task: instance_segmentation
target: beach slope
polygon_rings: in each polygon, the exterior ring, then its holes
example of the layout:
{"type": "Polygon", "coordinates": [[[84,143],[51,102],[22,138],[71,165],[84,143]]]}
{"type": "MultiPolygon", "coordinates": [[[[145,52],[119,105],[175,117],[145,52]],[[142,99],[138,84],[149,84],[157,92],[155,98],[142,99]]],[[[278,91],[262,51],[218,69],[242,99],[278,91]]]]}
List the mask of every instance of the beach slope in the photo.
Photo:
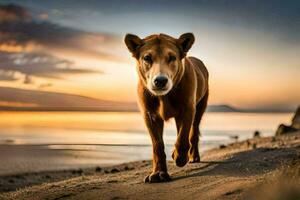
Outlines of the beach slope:
{"type": "Polygon", "coordinates": [[[295,186],[299,187],[300,171],[300,131],[276,137],[260,138],[255,138],[245,141],[235,143],[205,152],[202,156],[202,162],[197,164],[189,164],[182,168],[177,168],[171,160],[168,164],[170,173],[172,177],[172,181],[167,183],[147,184],[143,182],[144,177],[151,171],[151,161],[141,161],[124,164],[112,167],[108,170],[100,169],[96,172],[62,180],[23,188],[19,190],[0,194],[2,199],[85,199],[186,199],[252,199],[253,195],[257,199],[272,199],[276,199],[281,195],[298,195],[300,194],[292,190],[295,186]],[[268,188],[273,188],[268,194],[268,188]]]}

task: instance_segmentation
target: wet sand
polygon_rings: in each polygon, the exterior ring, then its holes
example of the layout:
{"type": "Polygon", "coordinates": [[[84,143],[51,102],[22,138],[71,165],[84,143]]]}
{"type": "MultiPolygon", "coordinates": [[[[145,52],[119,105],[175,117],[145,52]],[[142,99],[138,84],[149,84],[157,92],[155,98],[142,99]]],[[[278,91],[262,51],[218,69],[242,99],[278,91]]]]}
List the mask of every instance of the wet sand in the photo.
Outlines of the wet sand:
{"type": "MultiPolygon", "coordinates": [[[[167,183],[147,184],[143,182],[144,177],[151,171],[151,161],[142,161],[127,163],[110,167],[101,167],[84,168],[76,170],[63,170],[47,172],[12,175],[1,177],[1,199],[8,199],[121,199],[234,199],[246,199],[257,193],[257,200],[261,194],[260,189],[268,191],[269,186],[283,188],[280,184],[284,183],[280,177],[288,177],[285,173],[291,174],[295,181],[289,188],[294,188],[291,186],[299,186],[300,174],[293,171],[300,169],[300,132],[278,137],[257,138],[235,143],[215,149],[207,151],[202,154],[202,162],[195,164],[189,164],[182,168],[176,167],[172,161],[168,162],[169,172],[172,177],[172,181],[167,183]]],[[[292,178],[285,178],[290,184],[292,178]]],[[[281,190],[272,191],[270,194],[274,194],[281,190]]],[[[264,199],[268,199],[266,195],[262,195],[264,199]]]]}
{"type": "MultiPolygon", "coordinates": [[[[45,171],[58,171],[71,169],[86,168],[97,167],[101,162],[101,166],[110,166],[121,163],[128,162],[128,159],[127,159],[121,155],[117,155],[116,153],[105,151],[104,147],[99,150],[95,149],[91,150],[78,148],[79,149],[67,149],[63,147],[54,149],[48,146],[50,145],[0,145],[0,176],[21,174],[26,173],[37,173],[45,171]]],[[[128,149],[133,147],[121,146],[117,148],[124,149],[128,149]]],[[[108,149],[113,147],[107,146],[108,149]]]]}

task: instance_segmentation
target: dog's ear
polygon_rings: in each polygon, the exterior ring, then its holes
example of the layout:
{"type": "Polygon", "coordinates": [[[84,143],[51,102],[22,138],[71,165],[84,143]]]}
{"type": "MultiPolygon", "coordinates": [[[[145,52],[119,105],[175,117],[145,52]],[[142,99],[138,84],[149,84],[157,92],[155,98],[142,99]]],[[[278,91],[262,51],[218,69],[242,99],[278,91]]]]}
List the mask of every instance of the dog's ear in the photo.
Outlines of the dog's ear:
{"type": "Polygon", "coordinates": [[[137,36],[132,34],[126,34],[125,38],[124,40],[126,45],[128,49],[132,54],[136,59],[138,55],[138,51],[139,47],[143,45],[143,40],[137,36]]]}
{"type": "Polygon", "coordinates": [[[194,33],[185,33],[181,35],[177,41],[182,51],[182,57],[185,57],[187,53],[192,46],[195,40],[195,38],[193,34],[194,33]]]}

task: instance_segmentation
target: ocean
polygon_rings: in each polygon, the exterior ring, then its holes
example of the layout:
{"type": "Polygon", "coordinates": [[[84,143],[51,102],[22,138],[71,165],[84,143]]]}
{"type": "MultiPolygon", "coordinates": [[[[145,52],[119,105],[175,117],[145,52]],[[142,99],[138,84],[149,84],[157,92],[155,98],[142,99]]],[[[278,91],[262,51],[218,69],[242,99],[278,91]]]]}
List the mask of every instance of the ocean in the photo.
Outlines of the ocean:
{"type": "MultiPolygon", "coordinates": [[[[55,157],[56,154],[51,154],[53,169],[69,168],[73,166],[92,166],[116,164],[130,161],[151,159],[152,148],[150,137],[146,130],[142,117],[139,113],[128,112],[0,112],[0,143],[3,149],[14,147],[22,146],[19,152],[14,149],[14,154],[2,152],[0,154],[0,163],[19,163],[18,158],[23,158],[20,166],[20,170],[25,163],[30,170],[30,165],[35,166],[35,158],[39,158],[39,151],[35,151],[36,155],[26,159],[26,147],[38,147],[49,151],[58,152],[60,156],[55,157]],[[73,158],[68,161],[69,155],[73,158]],[[64,157],[60,157],[62,153],[64,157]]],[[[280,123],[290,123],[292,113],[205,113],[200,128],[202,133],[199,146],[201,152],[220,145],[242,140],[253,137],[254,130],[260,131],[262,136],[272,136],[280,123]]],[[[167,159],[171,159],[171,154],[176,138],[176,130],[174,120],[171,120],[165,124],[164,131],[164,137],[167,159]]],[[[42,167],[41,170],[46,169],[43,163],[44,156],[41,154],[39,161],[42,167]]],[[[7,169],[1,169],[9,171],[11,166],[7,165],[7,169]]]]}

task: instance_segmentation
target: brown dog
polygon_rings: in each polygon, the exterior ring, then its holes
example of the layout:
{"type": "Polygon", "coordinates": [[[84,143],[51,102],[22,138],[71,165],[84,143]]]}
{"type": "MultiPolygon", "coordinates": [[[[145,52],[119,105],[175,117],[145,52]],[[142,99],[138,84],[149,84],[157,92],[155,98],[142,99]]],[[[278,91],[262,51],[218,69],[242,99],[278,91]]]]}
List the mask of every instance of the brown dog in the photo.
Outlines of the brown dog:
{"type": "Polygon", "coordinates": [[[161,182],[171,180],[167,172],[166,157],[164,150],[163,133],[163,126],[165,121],[173,117],[175,118],[177,129],[177,139],[172,157],[175,161],[177,166],[182,167],[188,162],[200,162],[200,158],[198,149],[199,133],[200,135],[199,126],[200,122],[207,105],[208,95],[208,72],[205,66],[199,59],[192,57],[185,57],[194,42],[194,36],[191,32],[181,35],[178,40],[165,34],[151,35],[141,40],[137,35],[127,34],[125,40],[127,47],[137,61],[137,69],[139,76],[138,91],[139,101],[143,116],[152,140],[153,150],[153,170],[151,174],[145,178],[145,182],[161,182]]]}

